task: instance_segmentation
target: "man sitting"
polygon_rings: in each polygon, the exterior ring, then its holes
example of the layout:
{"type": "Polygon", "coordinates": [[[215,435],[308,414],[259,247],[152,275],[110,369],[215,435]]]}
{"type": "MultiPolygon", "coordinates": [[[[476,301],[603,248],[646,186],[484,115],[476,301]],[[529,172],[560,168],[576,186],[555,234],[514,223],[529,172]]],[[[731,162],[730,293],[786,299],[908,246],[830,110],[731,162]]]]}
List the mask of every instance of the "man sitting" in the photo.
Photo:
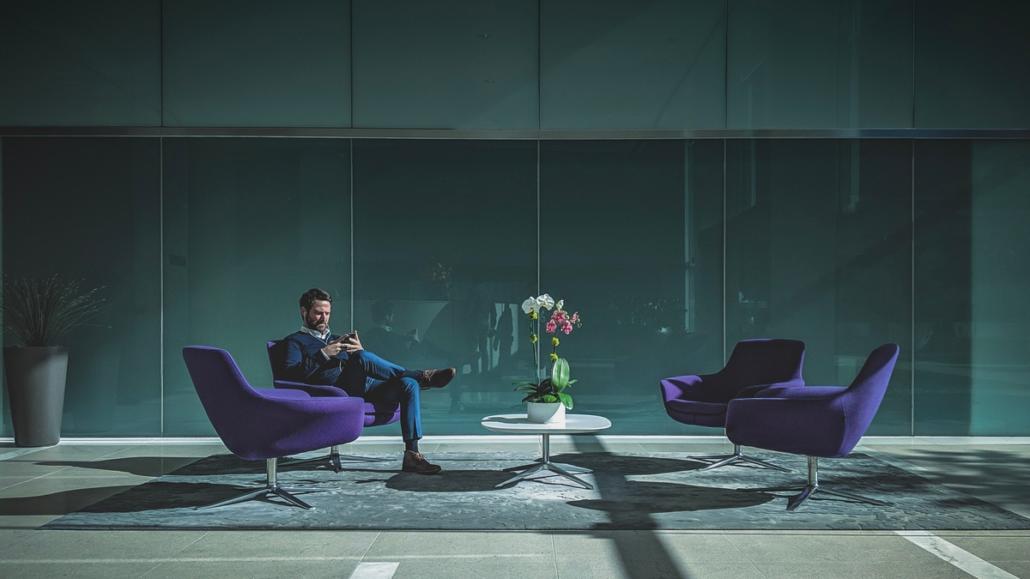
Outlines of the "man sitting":
{"type": "Polygon", "coordinates": [[[285,379],[312,384],[330,384],[338,386],[352,396],[363,398],[368,403],[399,404],[401,412],[401,427],[405,448],[402,471],[423,474],[437,474],[442,468],[428,462],[418,449],[418,442],[422,435],[420,408],[420,389],[444,387],[455,377],[455,368],[419,370],[409,370],[364,350],[357,333],[353,331],[343,336],[332,334],[329,327],[332,299],[329,293],[317,288],[312,288],[303,294],[299,301],[302,324],[301,329],[285,338],[285,366],[281,374],[285,379]]]}

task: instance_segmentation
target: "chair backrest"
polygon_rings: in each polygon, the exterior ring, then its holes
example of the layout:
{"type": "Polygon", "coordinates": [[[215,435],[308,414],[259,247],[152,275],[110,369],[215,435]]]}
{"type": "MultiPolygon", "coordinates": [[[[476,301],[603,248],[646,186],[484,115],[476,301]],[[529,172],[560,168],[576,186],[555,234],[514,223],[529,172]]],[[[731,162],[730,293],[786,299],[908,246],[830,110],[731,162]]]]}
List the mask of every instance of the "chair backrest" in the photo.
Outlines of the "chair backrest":
{"type": "Polygon", "coordinates": [[[183,358],[198,395],[209,419],[219,436],[231,451],[236,452],[240,447],[239,443],[245,441],[249,435],[247,431],[252,427],[250,421],[241,420],[241,415],[246,415],[246,410],[259,395],[250,385],[229,353],[222,349],[205,346],[188,346],[183,349],[183,358]]]}
{"type": "Polygon", "coordinates": [[[274,380],[279,380],[283,379],[281,373],[285,364],[285,340],[274,340],[266,342],[267,352],[274,380]]]}
{"type": "Polygon", "coordinates": [[[755,385],[802,380],[805,345],[802,341],[787,339],[750,339],[737,342],[722,372],[724,378],[727,382],[743,387],[755,385]]]}
{"type": "Polygon", "coordinates": [[[872,351],[844,395],[846,418],[842,449],[844,454],[851,451],[865,433],[876,414],[886,391],[901,349],[897,344],[889,343],[880,346],[872,351]]]}

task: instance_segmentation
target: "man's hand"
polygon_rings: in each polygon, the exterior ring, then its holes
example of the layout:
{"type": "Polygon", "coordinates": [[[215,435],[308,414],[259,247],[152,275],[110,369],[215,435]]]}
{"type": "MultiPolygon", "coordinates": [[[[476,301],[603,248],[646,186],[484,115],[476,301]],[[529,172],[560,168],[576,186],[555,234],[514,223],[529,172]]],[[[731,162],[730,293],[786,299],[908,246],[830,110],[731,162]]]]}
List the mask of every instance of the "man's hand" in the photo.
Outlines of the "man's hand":
{"type": "Polygon", "coordinates": [[[331,342],[321,349],[321,350],[326,357],[331,359],[337,356],[340,352],[345,350],[344,338],[340,338],[331,342]]]}
{"type": "Polygon", "coordinates": [[[342,347],[348,354],[363,350],[363,347],[356,331],[343,337],[341,341],[342,347]]]}

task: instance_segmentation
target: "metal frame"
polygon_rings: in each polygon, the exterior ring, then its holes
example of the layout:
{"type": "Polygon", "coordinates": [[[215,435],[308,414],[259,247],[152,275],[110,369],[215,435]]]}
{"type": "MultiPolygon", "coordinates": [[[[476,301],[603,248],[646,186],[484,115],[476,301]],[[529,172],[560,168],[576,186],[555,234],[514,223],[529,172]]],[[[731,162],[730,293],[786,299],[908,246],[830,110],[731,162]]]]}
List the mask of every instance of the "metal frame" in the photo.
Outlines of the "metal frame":
{"type": "Polygon", "coordinates": [[[80,126],[0,126],[0,137],[34,136],[45,137],[248,137],[289,138],[402,139],[533,140],[669,140],[692,139],[854,139],[919,140],[952,140],[956,139],[1021,140],[1030,139],[1030,128],[998,129],[740,129],[620,130],[604,129],[590,130],[520,129],[414,129],[408,128],[248,127],[80,126]]]}
{"type": "Polygon", "coordinates": [[[714,457],[692,457],[699,460],[715,460],[715,462],[698,470],[702,471],[706,471],[739,463],[750,464],[759,467],[772,469],[784,472],[794,472],[793,470],[761,460],[743,455],[741,445],[734,444],[734,454],[714,457]]]}
{"type": "Polygon", "coordinates": [[[291,505],[311,510],[312,506],[295,496],[293,492],[313,492],[321,489],[307,488],[295,488],[288,490],[279,486],[277,479],[277,458],[268,458],[266,462],[266,482],[265,487],[245,493],[246,494],[203,507],[197,507],[198,510],[207,510],[239,503],[251,500],[259,500],[272,497],[279,497],[291,505]]]}
{"type": "MultiPolygon", "coordinates": [[[[805,501],[816,493],[829,495],[835,497],[876,506],[890,506],[891,503],[846,492],[827,489],[819,485],[818,474],[818,458],[813,456],[807,456],[808,468],[807,484],[800,492],[788,498],[787,511],[792,512],[798,509],[805,501]]],[[[773,487],[775,488],[748,489],[754,491],[770,492],[779,491],[795,491],[798,487],[773,487]]]]}
{"type": "Polygon", "coordinates": [[[592,472],[591,470],[571,465],[551,462],[550,457],[549,439],[550,434],[542,433],[542,458],[533,464],[505,469],[509,471],[524,471],[494,486],[498,488],[527,479],[530,476],[543,471],[550,471],[558,475],[575,482],[587,489],[594,489],[592,485],[579,478],[574,474],[587,474],[592,472]]]}
{"type": "Polygon", "coordinates": [[[307,459],[294,459],[283,465],[288,467],[313,465],[317,468],[327,468],[337,473],[342,472],[343,468],[342,461],[361,462],[385,462],[391,460],[386,458],[376,457],[365,457],[354,455],[340,455],[337,445],[333,445],[328,456],[324,456],[307,459]]]}

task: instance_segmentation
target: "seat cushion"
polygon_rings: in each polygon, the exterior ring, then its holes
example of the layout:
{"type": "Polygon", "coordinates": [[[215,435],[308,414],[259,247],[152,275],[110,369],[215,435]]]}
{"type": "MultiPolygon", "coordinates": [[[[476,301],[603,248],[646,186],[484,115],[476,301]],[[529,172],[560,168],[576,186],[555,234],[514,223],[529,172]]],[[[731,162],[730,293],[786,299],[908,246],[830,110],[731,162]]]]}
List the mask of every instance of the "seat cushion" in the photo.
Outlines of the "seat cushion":
{"type": "Polygon", "coordinates": [[[400,416],[400,409],[398,404],[377,404],[366,402],[364,405],[365,410],[364,427],[390,424],[399,420],[400,416]]]}
{"type": "Polygon", "coordinates": [[[725,403],[693,401],[691,400],[675,399],[666,401],[665,405],[668,415],[679,422],[703,426],[720,427],[724,426],[727,406],[725,403]]]}
{"type": "Polygon", "coordinates": [[[271,399],[283,400],[290,399],[310,399],[311,397],[308,393],[302,390],[292,389],[277,389],[259,389],[258,392],[266,398],[271,399]]]}
{"type": "Polygon", "coordinates": [[[770,386],[756,393],[751,397],[758,398],[788,398],[801,399],[824,398],[831,397],[846,391],[847,387],[833,386],[770,386]]]}

